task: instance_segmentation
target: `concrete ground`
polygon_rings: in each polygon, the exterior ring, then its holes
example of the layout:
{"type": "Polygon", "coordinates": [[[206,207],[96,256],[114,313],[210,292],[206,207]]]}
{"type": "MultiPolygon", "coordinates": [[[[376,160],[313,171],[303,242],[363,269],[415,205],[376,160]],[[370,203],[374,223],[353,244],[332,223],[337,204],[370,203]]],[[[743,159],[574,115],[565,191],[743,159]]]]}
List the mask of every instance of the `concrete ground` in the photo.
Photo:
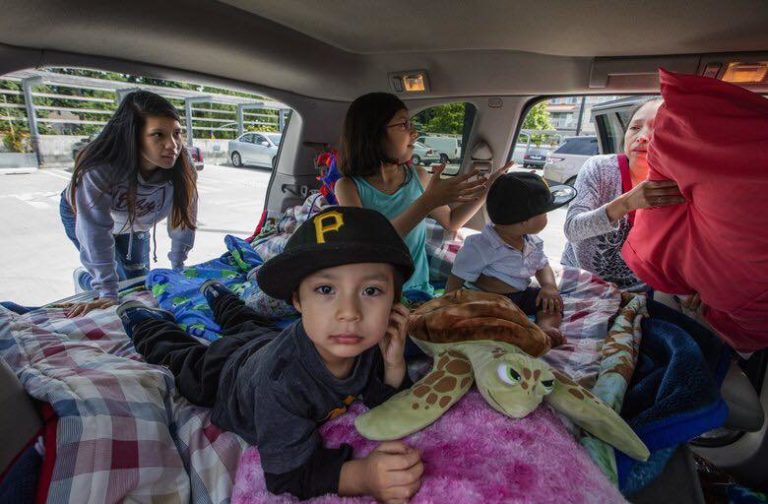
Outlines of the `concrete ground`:
{"type": "MultiPolygon", "coordinates": [[[[79,264],[79,255],[74,246],[66,236],[59,217],[59,198],[71,175],[69,171],[61,169],[42,169],[28,174],[0,175],[0,231],[2,238],[0,248],[0,301],[10,300],[23,305],[32,306],[55,301],[74,294],[73,271],[79,264]]],[[[227,233],[242,237],[249,237],[261,217],[271,171],[265,169],[206,165],[203,171],[199,172],[198,188],[200,196],[199,217],[195,246],[190,253],[187,264],[199,263],[221,255],[225,250],[223,238],[227,233]]],[[[157,227],[157,263],[152,263],[152,267],[170,267],[167,255],[170,249],[170,242],[164,222],[157,227]]]]}
{"type": "MultiPolygon", "coordinates": [[[[59,216],[59,198],[71,175],[69,171],[62,169],[44,169],[30,173],[0,176],[0,231],[2,238],[0,249],[0,301],[10,300],[23,305],[34,306],[55,301],[75,294],[72,273],[79,264],[79,255],[65,234],[59,216]]],[[[261,216],[271,171],[258,168],[238,168],[208,164],[199,174],[198,187],[200,195],[199,219],[195,245],[186,264],[200,263],[220,255],[225,251],[224,236],[230,234],[244,238],[251,234],[261,216]]],[[[566,210],[560,209],[549,214],[549,226],[540,234],[545,243],[545,249],[553,264],[558,263],[565,243],[562,230],[566,210]]],[[[171,246],[164,224],[157,227],[157,261],[152,267],[166,268],[171,266],[166,256],[171,246]]]]}

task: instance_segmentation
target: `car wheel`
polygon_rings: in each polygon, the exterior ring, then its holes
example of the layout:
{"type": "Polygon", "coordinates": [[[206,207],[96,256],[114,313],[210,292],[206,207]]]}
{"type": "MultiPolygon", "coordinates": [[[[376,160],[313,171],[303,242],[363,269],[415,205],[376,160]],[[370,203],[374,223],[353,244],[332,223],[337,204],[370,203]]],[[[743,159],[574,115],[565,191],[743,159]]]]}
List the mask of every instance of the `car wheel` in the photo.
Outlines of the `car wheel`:
{"type": "Polygon", "coordinates": [[[421,163],[421,158],[417,155],[413,155],[411,161],[412,165],[420,165],[421,163]]]}
{"type": "Polygon", "coordinates": [[[446,165],[449,163],[449,159],[447,155],[448,154],[440,154],[439,162],[446,165]]]}
{"type": "Polygon", "coordinates": [[[242,166],[242,162],[240,154],[238,152],[234,152],[233,154],[232,152],[231,158],[232,164],[236,167],[240,167],[242,166]]]}
{"type": "Polygon", "coordinates": [[[565,184],[573,187],[575,184],[576,178],[577,178],[576,176],[572,176],[572,177],[566,180],[565,183],[565,184]]]}

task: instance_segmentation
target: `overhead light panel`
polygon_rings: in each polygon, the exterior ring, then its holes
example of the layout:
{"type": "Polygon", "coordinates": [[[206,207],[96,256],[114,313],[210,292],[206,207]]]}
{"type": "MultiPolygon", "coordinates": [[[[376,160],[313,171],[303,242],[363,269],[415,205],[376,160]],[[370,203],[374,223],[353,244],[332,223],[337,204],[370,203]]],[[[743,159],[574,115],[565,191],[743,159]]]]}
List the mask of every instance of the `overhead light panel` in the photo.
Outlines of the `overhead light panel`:
{"type": "Polygon", "coordinates": [[[721,80],[737,84],[754,84],[763,82],[768,74],[768,62],[747,63],[737,62],[729,63],[721,80]]]}
{"type": "Polygon", "coordinates": [[[389,75],[391,87],[396,93],[419,94],[425,94],[429,92],[429,82],[426,71],[419,70],[417,71],[411,71],[394,73],[389,75]]]}

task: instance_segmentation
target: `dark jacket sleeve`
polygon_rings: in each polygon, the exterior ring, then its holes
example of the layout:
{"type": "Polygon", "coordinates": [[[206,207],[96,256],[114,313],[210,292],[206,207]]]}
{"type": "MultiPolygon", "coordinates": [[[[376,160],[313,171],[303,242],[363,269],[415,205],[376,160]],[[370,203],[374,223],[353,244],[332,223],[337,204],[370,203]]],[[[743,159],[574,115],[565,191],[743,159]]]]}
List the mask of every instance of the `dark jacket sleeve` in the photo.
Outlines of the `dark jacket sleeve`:
{"type": "Polygon", "coordinates": [[[400,387],[396,389],[384,383],[384,365],[383,358],[377,347],[373,360],[373,363],[368,384],[362,395],[363,402],[368,408],[372,408],[384,402],[399,391],[404,390],[412,386],[412,382],[408,374],[407,369],[400,387]]]}
{"type": "Polygon", "coordinates": [[[352,449],[348,444],[343,444],[338,448],[330,448],[318,447],[308,461],[300,467],[282,474],[265,473],[266,488],[273,494],[289,493],[303,500],[330,493],[337,494],[339,485],[341,468],[345,462],[352,458],[352,449]]]}

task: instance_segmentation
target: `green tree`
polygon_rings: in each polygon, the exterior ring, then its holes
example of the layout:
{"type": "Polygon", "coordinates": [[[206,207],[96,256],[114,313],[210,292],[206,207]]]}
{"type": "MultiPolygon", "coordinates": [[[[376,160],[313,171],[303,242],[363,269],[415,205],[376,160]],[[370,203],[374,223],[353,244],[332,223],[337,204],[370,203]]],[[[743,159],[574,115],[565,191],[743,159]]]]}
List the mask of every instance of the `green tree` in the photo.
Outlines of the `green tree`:
{"type": "Polygon", "coordinates": [[[461,135],[463,132],[465,113],[465,104],[460,102],[436,106],[422,112],[414,118],[414,122],[422,126],[423,131],[429,133],[437,133],[461,135]]]}
{"type": "MultiPolygon", "coordinates": [[[[523,129],[534,130],[555,130],[554,125],[552,124],[550,115],[547,109],[547,105],[546,101],[541,101],[531,108],[525,118],[522,127],[523,129]]],[[[533,134],[531,137],[531,141],[538,145],[546,141],[548,135],[540,134],[533,134]]]]}

